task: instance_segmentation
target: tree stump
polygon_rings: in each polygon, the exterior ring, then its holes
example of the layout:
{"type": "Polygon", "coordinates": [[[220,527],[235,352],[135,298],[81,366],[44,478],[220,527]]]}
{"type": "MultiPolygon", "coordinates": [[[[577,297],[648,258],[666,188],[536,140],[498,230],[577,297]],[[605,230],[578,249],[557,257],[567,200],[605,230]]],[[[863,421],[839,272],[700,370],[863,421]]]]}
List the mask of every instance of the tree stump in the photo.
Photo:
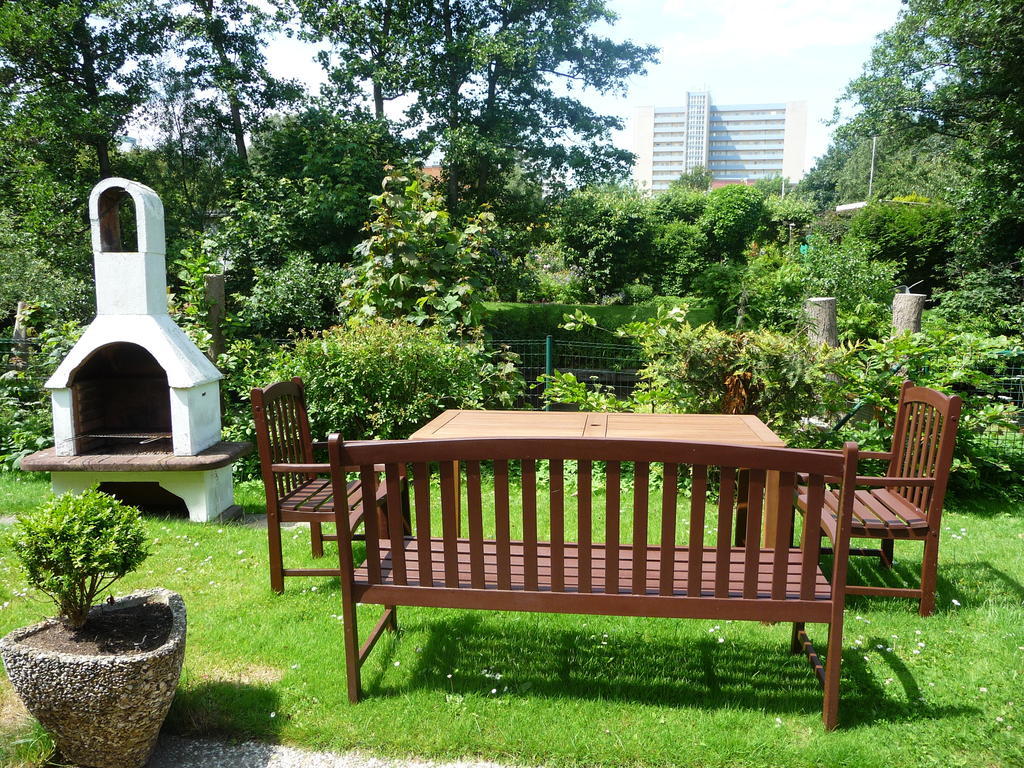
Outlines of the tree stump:
{"type": "Polygon", "coordinates": [[[926,297],[924,294],[904,293],[895,293],[892,306],[893,328],[897,334],[905,331],[920,332],[923,308],[926,297]]]}
{"type": "Polygon", "coordinates": [[[832,297],[818,297],[805,300],[804,308],[808,321],[808,337],[812,343],[834,347],[838,345],[838,337],[836,299],[832,297]]]}

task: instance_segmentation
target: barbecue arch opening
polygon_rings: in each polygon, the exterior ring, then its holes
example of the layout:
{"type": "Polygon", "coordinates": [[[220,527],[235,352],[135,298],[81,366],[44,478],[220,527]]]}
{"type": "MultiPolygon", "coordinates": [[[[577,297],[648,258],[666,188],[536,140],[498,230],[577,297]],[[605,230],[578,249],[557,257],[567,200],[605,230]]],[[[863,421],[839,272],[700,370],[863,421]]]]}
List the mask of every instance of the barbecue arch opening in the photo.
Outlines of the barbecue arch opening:
{"type": "Polygon", "coordinates": [[[97,348],[72,375],[71,384],[76,453],[147,453],[168,452],[172,451],[170,391],[166,372],[151,353],[138,344],[119,342],[97,348]]]}

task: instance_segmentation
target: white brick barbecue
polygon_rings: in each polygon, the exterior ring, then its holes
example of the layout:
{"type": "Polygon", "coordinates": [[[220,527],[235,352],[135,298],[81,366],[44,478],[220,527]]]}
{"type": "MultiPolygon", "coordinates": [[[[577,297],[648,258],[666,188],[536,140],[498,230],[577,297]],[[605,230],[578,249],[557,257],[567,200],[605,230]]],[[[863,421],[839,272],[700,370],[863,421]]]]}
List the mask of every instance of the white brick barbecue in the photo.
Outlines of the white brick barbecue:
{"type": "Polygon", "coordinates": [[[26,458],[23,469],[50,469],[55,491],[77,490],[99,482],[156,482],[185,501],[192,520],[209,520],[221,515],[233,502],[230,463],[251,446],[221,443],[220,373],[168,315],[163,206],[153,189],[124,178],[106,178],[93,188],[89,201],[96,282],[97,316],[46,384],[51,391],[55,448],[26,458]],[[120,207],[125,197],[130,197],[136,214],[137,250],[123,250],[120,207]],[[120,469],[99,469],[105,462],[120,469]]]}

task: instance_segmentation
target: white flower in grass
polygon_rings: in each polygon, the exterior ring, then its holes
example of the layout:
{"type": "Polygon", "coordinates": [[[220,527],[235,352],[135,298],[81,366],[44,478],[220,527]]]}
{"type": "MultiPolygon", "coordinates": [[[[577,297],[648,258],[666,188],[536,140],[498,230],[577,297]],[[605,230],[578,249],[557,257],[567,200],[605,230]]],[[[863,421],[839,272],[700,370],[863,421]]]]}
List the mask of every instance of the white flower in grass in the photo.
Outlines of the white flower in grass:
{"type": "Polygon", "coordinates": [[[981,693],[986,693],[988,692],[988,688],[984,686],[982,686],[978,688],[981,693]]]}
{"type": "Polygon", "coordinates": [[[951,602],[953,606],[960,607],[961,603],[956,599],[952,599],[951,602]]]}
{"type": "Polygon", "coordinates": [[[277,711],[272,711],[269,716],[271,717],[269,718],[275,718],[277,713],[275,712],[277,711]]]}
{"type": "Polygon", "coordinates": [[[239,549],[236,554],[239,555],[239,556],[244,554],[244,549],[239,549]]]}
{"type": "Polygon", "coordinates": [[[722,637],[719,637],[718,640],[719,643],[724,643],[725,641],[726,640],[722,637]]]}
{"type": "Polygon", "coordinates": [[[777,717],[775,719],[775,727],[779,728],[780,727],[782,726],[782,722],[781,718],[777,717]]]}
{"type": "Polygon", "coordinates": [[[1000,716],[997,716],[996,718],[996,722],[1000,722],[998,723],[1004,722],[1004,718],[1000,716]]]}
{"type": "Polygon", "coordinates": [[[399,667],[401,663],[400,661],[395,661],[394,664],[395,667],[399,667]]]}

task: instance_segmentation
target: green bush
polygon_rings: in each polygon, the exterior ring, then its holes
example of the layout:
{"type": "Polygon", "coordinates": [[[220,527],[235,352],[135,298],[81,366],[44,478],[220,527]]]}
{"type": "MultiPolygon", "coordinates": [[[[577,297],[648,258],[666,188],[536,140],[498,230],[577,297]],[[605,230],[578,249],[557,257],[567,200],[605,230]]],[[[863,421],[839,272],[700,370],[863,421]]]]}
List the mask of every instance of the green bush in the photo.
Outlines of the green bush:
{"type": "Polygon", "coordinates": [[[652,209],[655,216],[664,223],[681,222],[692,224],[696,223],[704,212],[707,204],[708,196],[705,190],[698,190],[674,183],[668,189],[655,195],[652,199],[652,209]]]}
{"type": "Polygon", "coordinates": [[[325,329],[339,321],[338,303],[345,272],[341,265],[317,263],[305,254],[291,254],[280,268],[274,269],[256,268],[255,281],[250,293],[233,297],[237,313],[236,324],[246,329],[246,334],[271,338],[283,338],[295,331],[312,331],[325,329]]]}
{"type": "Polygon", "coordinates": [[[271,346],[248,340],[235,343],[219,361],[220,368],[228,374],[226,428],[231,439],[251,439],[253,427],[249,399],[250,388],[297,376],[305,381],[311,426],[318,440],[335,431],[350,439],[397,439],[406,437],[446,408],[512,407],[524,384],[511,362],[492,356],[479,346],[451,341],[439,327],[421,328],[405,322],[376,320],[336,327],[299,338],[289,347],[271,346]]]}
{"type": "Polygon", "coordinates": [[[731,184],[708,192],[706,207],[698,223],[709,238],[711,248],[716,257],[725,260],[735,260],[741,257],[747,244],[766,222],[766,208],[764,195],[755,188],[737,184],[731,184]]]}
{"type": "Polygon", "coordinates": [[[607,297],[620,293],[626,284],[649,277],[656,268],[653,245],[657,227],[648,198],[633,188],[587,188],[573,193],[561,202],[555,216],[555,235],[564,247],[567,263],[578,272],[591,300],[607,297]]]}
{"type": "Polygon", "coordinates": [[[13,549],[31,585],[45,594],[58,606],[61,620],[72,629],[81,628],[86,622],[90,608],[99,596],[117,580],[138,568],[148,555],[145,532],[139,511],[118,501],[113,497],[93,489],[80,494],[64,494],[53,499],[35,511],[18,516],[13,529],[13,549]]]}
{"type": "Polygon", "coordinates": [[[660,289],[662,294],[680,296],[693,292],[695,279],[706,271],[711,261],[707,236],[699,226],[680,219],[664,223],[660,229],[654,243],[657,261],[661,265],[660,274],[660,289]]]}

